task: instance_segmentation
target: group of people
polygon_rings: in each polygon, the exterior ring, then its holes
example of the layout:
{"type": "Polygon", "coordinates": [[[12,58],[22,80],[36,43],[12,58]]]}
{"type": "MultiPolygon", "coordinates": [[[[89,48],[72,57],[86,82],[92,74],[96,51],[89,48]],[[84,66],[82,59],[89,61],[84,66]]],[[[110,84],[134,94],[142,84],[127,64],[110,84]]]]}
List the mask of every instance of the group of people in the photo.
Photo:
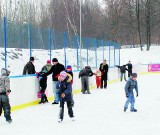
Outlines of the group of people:
{"type": "MultiPolygon", "coordinates": [[[[47,61],[46,65],[44,65],[39,73],[38,74],[35,70],[34,63],[34,57],[30,57],[30,59],[28,63],[24,66],[23,75],[29,74],[33,74],[37,73],[37,77],[39,78],[40,86],[41,102],[40,100],[39,104],[43,103],[48,102],[47,95],[46,97],[45,91],[47,87],[47,76],[51,74],[52,74],[53,89],[54,97],[54,102],[51,104],[59,104],[60,102],[60,110],[58,122],[62,122],[63,121],[64,113],[64,103],[67,102],[68,113],[71,119],[74,121],[74,117],[73,108],[74,103],[72,91],[73,78],[72,67],[69,65],[65,68],[63,64],[59,63],[57,58],[53,58],[52,61],[52,65],[50,60],[47,60],[47,61]]],[[[107,89],[108,67],[106,60],[104,60],[100,65],[99,69],[94,73],[92,71],[90,66],[87,66],[79,72],[79,78],[81,78],[82,90],[80,91],[84,94],[90,94],[89,85],[89,77],[95,75],[96,75],[96,80],[97,88],[102,88],[107,89]]],[[[12,122],[11,116],[10,113],[10,107],[9,100],[8,96],[11,91],[10,88],[10,81],[8,77],[10,72],[6,68],[2,68],[1,72],[0,81],[0,117],[2,113],[2,108],[4,111],[4,115],[6,119],[7,122],[12,122]]],[[[129,75],[131,76],[128,80],[125,86],[125,91],[127,99],[127,100],[124,107],[124,113],[127,109],[130,102],[131,104],[131,109],[132,113],[138,111],[134,108],[134,104],[135,100],[134,97],[133,90],[135,87],[138,97],[138,89],[137,80],[136,82],[137,74],[131,72],[133,71],[128,68],[129,69],[124,69],[128,71],[129,71],[129,75]]],[[[128,63],[128,66],[131,66],[130,63],[128,63]]]]}

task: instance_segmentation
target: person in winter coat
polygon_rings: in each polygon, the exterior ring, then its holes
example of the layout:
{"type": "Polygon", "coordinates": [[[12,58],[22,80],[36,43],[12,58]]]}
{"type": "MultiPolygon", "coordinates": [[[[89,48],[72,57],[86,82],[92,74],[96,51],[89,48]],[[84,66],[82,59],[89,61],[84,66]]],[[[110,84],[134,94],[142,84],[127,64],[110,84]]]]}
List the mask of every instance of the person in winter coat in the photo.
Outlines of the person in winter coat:
{"type": "Polygon", "coordinates": [[[48,101],[47,97],[45,93],[47,86],[47,76],[42,77],[44,73],[48,72],[51,68],[52,66],[50,59],[49,61],[48,59],[46,65],[43,66],[41,70],[37,75],[37,76],[39,80],[40,87],[41,101],[40,100],[39,104],[43,103],[48,102],[48,101]]]}
{"type": "Polygon", "coordinates": [[[63,70],[60,74],[60,76],[58,78],[57,86],[60,102],[60,110],[58,122],[62,122],[64,117],[64,103],[67,102],[68,114],[71,119],[74,120],[74,116],[71,103],[72,101],[72,89],[71,82],[72,78],[70,74],[68,74],[64,71],[63,70]]]}
{"type": "Polygon", "coordinates": [[[124,77],[125,82],[126,80],[127,82],[126,77],[126,69],[128,72],[128,68],[127,70],[126,65],[120,66],[116,65],[116,68],[117,66],[120,70],[121,75],[120,76],[120,81],[122,81],[123,79],[123,75],[124,77]]]}
{"type": "Polygon", "coordinates": [[[125,92],[127,99],[127,100],[124,106],[124,111],[125,113],[128,107],[129,102],[131,104],[130,111],[133,112],[137,112],[137,111],[134,107],[135,101],[134,94],[133,90],[135,89],[137,98],[138,96],[138,90],[137,77],[137,73],[132,73],[131,77],[129,78],[125,86],[125,92]]]}
{"type": "Polygon", "coordinates": [[[47,60],[46,65],[43,66],[41,70],[41,72],[45,72],[45,73],[49,71],[51,69],[52,65],[50,60],[47,60]]]}
{"type": "Polygon", "coordinates": [[[130,60],[127,65],[126,63],[127,67],[128,65],[128,76],[129,78],[132,73],[132,69],[133,67],[130,60]]]}
{"type": "Polygon", "coordinates": [[[34,57],[30,57],[30,61],[25,65],[23,71],[23,75],[30,74],[35,74],[36,73],[34,63],[34,57]]]}
{"type": "Polygon", "coordinates": [[[60,74],[60,72],[65,70],[64,65],[63,65],[59,63],[57,58],[54,58],[52,59],[53,65],[49,71],[42,75],[42,77],[47,76],[51,74],[52,74],[53,86],[54,100],[55,101],[51,104],[59,104],[59,103],[58,88],[57,90],[56,86],[58,79],[58,78],[60,74]]]}
{"type": "Polygon", "coordinates": [[[42,75],[46,72],[39,72],[38,75],[39,83],[40,87],[41,101],[40,100],[39,104],[43,103],[48,102],[47,95],[46,97],[45,91],[47,87],[47,77],[46,76],[42,77],[42,75]]]}
{"type": "Polygon", "coordinates": [[[9,101],[9,96],[8,96],[10,93],[11,92],[10,87],[10,80],[8,76],[9,76],[10,72],[10,71],[5,68],[3,68],[1,69],[0,84],[0,117],[2,113],[2,108],[4,112],[4,117],[5,117],[7,122],[10,123],[12,122],[11,115],[11,111],[10,111],[11,109],[9,101]]]}
{"type": "Polygon", "coordinates": [[[87,66],[79,72],[79,78],[81,78],[81,82],[82,88],[81,92],[84,94],[86,93],[86,90],[88,94],[91,94],[89,90],[89,77],[93,76],[93,73],[90,66],[87,66]]]}
{"type": "Polygon", "coordinates": [[[98,68],[94,74],[95,76],[96,74],[96,82],[97,88],[101,87],[101,72],[98,68]]]}
{"type": "MultiPolygon", "coordinates": [[[[73,86],[73,77],[72,66],[68,65],[66,68],[66,73],[70,74],[72,77],[71,83],[73,86]]],[[[72,102],[71,103],[73,108],[74,104],[74,101],[72,92],[71,91],[72,97],[72,102]]]]}
{"type": "Polygon", "coordinates": [[[108,64],[106,62],[108,61],[104,60],[102,64],[101,62],[99,69],[101,72],[101,88],[105,88],[106,90],[107,86],[108,72],[108,64]],[[103,87],[103,83],[104,81],[104,85],[103,87]]]}

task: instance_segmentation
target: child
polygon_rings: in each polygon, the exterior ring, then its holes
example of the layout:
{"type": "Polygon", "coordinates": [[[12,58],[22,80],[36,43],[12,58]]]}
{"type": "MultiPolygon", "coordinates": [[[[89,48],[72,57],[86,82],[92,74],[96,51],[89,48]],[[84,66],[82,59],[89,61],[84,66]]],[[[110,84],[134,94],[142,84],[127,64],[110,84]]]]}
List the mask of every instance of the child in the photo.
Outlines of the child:
{"type": "Polygon", "coordinates": [[[58,122],[62,122],[63,121],[64,113],[64,103],[67,102],[68,114],[71,119],[72,117],[73,122],[74,121],[74,117],[71,103],[72,99],[72,93],[71,95],[72,89],[71,82],[72,78],[71,75],[67,74],[65,71],[61,71],[63,72],[60,72],[60,75],[58,79],[57,85],[56,86],[58,90],[59,88],[58,95],[59,93],[60,105],[60,110],[58,122]]]}
{"type": "Polygon", "coordinates": [[[9,77],[10,71],[5,68],[3,68],[1,69],[0,84],[0,117],[2,113],[2,107],[4,111],[4,117],[5,117],[7,122],[9,123],[13,122],[12,121],[10,114],[11,114],[10,110],[11,106],[10,108],[9,98],[8,95],[9,95],[11,91],[10,88],[10,81],[8,75],[9,77]]]}
{"type": "Polygon", "coordinates": [[[127,100],[124,106],[124,111],[125,113],[128,107],[129,102],[131,105],[130,111],[132,112],[136,112],[138,111],[134,108],[135,100],[133,91],[134,87],[136,91],[136,97],[138,97],[138,90],[137,79],[136,81],[137,77],[137,73],[132,73],[131,77],[129,78],[125,86],[125,92],[127,99],[127,100]]]}
{"type": "MultiPolygon", "coordinates": [[[[66,73],[70,74],[72,77],[71,83],[73,86],[73,77],[72,66],[68,65],[66,68],[66,73]]],[[[71,91],[72,97],[72,104],[71,102],[73,108],[74,104],[73,95],[71,91]]]]}
{"type": "Polygon", "coordinates": [[[96,74],[96,82],[97,88],[101,87],[101,72],[98,68],[94,74],[95,76],[96,74]]]}
{"type": "Polygon", "coordinates": [[[48,102],[47,95],[46,97],[45,91],[47,87],[47,77],[46,76],[42,77],[41,77],[44,73],[45,72],[40,72],[39,71],[38,76],[40,87],[41,101],[40,100],[39,104],[43,103],[48,102]]]}

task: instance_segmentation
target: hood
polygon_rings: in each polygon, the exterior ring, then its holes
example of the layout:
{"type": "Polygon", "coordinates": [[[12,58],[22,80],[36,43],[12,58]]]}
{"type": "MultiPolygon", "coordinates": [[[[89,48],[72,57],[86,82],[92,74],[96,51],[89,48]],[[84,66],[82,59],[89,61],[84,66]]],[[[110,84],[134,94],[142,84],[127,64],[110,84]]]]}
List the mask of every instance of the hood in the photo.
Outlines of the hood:
{"type": "Polygon", "coordinates": [[[8,69],[4,68],[2,68],[1,71],[1,75],[5,76],[9,76],[10,72],[8,69]]]}

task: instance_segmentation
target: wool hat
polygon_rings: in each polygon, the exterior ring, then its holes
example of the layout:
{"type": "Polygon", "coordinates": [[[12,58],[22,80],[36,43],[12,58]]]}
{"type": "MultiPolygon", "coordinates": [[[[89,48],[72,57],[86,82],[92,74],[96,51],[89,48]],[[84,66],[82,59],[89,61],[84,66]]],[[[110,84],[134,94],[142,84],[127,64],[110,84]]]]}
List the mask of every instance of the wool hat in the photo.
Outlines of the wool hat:
{"type": "Polygon", "coordinates": [[[47,60],[47,64],[51,64],[51,61],[49,60],[47,60]]]}
{"type": "Polygon", "coordinates": [[[72,66],[68,65],[66,68],[66,70],[72,70],[72,66]]]}
{"type": "Polygon", "coordinates": [[[132,77],[137,77],[137,73],[132,73],[132,77]]]}
{"type": "Polygon", "coordinates": [[[30,61],[34,61],[34,57],[30,57],[30,61]]]}
{"type": "Polygon", "coordinates": [[[58,62],[58,59],[57,58],[53,58],[52,61],[53,62],[58,62]]]}
{"type": "Polygon", "coordinates": [[[61,71],[63,72],[60,72],[60,76],[61,76],[65,78],[67,77],[67,73],[65,71],[61,71]]]}

